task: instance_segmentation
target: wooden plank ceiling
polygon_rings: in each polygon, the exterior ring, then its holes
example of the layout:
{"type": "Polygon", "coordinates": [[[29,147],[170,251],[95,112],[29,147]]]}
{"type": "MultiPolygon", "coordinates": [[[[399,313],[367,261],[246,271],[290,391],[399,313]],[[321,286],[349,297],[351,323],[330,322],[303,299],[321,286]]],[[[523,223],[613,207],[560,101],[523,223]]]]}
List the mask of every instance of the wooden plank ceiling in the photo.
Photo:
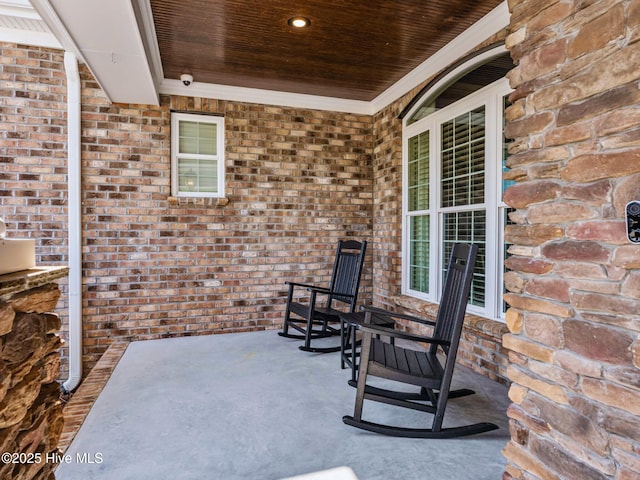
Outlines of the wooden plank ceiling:
{"type": "Polygon", "coordinates": [[[497,6],[502,0],[259,0],[150,0],[165,78],[178,79],[182,73],[189,73],[199,82],[326,96],[356,100],[370,101],[384,91],[497,6]],[[301,15],[312,21],[308,28],[295,29],[287,24],[290,17],[301,15]]]}

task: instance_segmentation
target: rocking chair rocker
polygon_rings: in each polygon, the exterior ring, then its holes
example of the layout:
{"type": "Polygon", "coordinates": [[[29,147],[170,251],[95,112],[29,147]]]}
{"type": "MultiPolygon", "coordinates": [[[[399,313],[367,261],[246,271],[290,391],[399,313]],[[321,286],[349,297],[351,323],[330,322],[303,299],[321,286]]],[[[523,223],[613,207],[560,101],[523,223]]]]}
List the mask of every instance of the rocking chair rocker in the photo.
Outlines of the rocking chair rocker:
{"type": "Polygon", "coordinates": [[[478,423],[471,425],[443,428],[442,424],[448,399],[475,394],[472,390],[465,389],[450,391],[450,387],[469,294],[478,245],[455,244],[452,250],[441,302],[435,322],[370,307],[365,307],[366,320],[360,327],[363,334],[361,356],[357,383],[350,381],[351,385],[357,387],[354,415],[342,417],[345,424],[373,432],[394,436],[420,438],[449,438],[476,434],[497,429],[496,425],[489,423],[478,423]],[[430,413],[434,416],[431,428],[406,428],[370,422],[362,419],[363,403],[365,399],[430,413]],[[428,337],[373,325],[368,321],[372,313],[433,326],[433,335],[428,337]],[[368,376],[374,376],[420,387],[420,392],[413,393],[397,392],[367,385],[368,376]],[[405,340],[404,345],[409,345],[413,342],[427,343],[431,346],[427,350],[414,343],[414,348],[383,342],[379,335],[405,340]],[[438,356],[438,346],[443,351],[445,359],[443,364],[438,356]]]}
{"type": "Polygon", "coordinates": [[[303,283],[287,282],[289,286],[283,331],[277,333],[284,337],[304,340],[304,345],[300,346],[300,350],[311,352],[325,353],[339,351],[341,347],[311,347],[311,340],[333,336],[341,334],[340,321],[340,313],[355,312],[361,274],[363,266],[367,242],[360,242],[352,240],[342,241],[338,243],[331,280],[328,288],[303,283]],[[303,303],[294,301],[294,291],[299,288],[305,288],[309,293],[308,302],[303,303]],[[326,303],[322,306],[317,299],[318,295],[326,296],[326,303]],[[299,334],[289,334],[289,328],[296,330],[299,334]],[[344,305],[342,309],[335,308],[337,303],[344,305]]]}

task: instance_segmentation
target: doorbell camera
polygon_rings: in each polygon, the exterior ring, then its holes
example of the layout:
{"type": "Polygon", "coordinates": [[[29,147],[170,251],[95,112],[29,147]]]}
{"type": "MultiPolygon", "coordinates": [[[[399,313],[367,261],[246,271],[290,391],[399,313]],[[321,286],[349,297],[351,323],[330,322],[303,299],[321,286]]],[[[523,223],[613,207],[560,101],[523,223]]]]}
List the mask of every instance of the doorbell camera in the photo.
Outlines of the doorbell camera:
{"type": "Polygon", "coordinates": [[[640,244],[640,201],[630,201],[626,206],[627,235],[629,241],[636,244],[640,244]]]}

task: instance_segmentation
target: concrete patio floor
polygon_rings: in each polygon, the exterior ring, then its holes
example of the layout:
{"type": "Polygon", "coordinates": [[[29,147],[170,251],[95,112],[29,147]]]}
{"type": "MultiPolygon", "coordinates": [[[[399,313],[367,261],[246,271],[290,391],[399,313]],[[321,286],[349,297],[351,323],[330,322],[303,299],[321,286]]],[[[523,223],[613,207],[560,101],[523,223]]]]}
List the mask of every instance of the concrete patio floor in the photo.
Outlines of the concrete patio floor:
{"type": "MultiPolygon", "coordinates": [[[[450,401],[445,419],[445,426],[484,421],[498,423],[499,430],[471,437],[442,440],[393,438],[362,431],[342,424],[342,416],[353,412],[355,390],[346,384],[351,372],[339,368],[339,354],[309,354],[298,350],[299,341],[280,338],[274,331],[177,338],[130,343],[65,454],[65,459],[56,470],[56,480],[197,479],[254,479],[275,480],[341,466],[349,466],[360,480],[425,479],[501,479],[505,462],[500,451],[509,439],[506,413],[508,388],[458,366],[452,386],[475,389],[476,395],[450,401]]],[[[430,425],[431,415],[365,401],[365,419],[405,426],[430,425]]]]}

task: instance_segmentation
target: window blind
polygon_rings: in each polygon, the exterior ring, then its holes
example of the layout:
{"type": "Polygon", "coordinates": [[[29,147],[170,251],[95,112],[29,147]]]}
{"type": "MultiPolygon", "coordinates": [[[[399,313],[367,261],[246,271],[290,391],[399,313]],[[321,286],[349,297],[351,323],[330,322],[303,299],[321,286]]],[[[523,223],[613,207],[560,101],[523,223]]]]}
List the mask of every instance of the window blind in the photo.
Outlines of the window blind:
{"type": "Polygon", "coordinates": [[[409,139],[408,180],[409,211],[416,211],[427,210],[429,207],[429,145],[429,130],[409,139]]]}
{"type": "MultiPolygon", "coordinates": [[[[477,306],[484,307],[486,294],[486,213],[483,209],[473,211],[461,211],[451,212],[443,214],[443,259],[448,259],[454,244],[458,242],[473,244],[478,244],[479,248],[475,267],[471,289],[470,303],[477,306]]],[[[442,276],[446,271],[446,266],[443,261],[442,270],[442,276]]]]}
{"type": "Polygon", "coordinates": [[[442,124],[441,129],[442,137],[441,156],[442,160],[441,173],[441,208],[452,207],[484,203],[485,179],[485,106],[468,112],[442,124]]]}
{"type": "Polygon", "coordinates": [[[214,194],[218,193],[219,183],[219,162],[217,141],[218,133],[218,124],[210,121],[187,120],[179,118],[177,122],[178,132],[176,155],[177,171],[177,184],[180,193],[197,193],[214,194]]]}
{"type": "Polygon", "coordinates": [[[429,223],[430,219],[428,215],[410,216],[410,246],[409,275],[410,289],[429,294],[429,266],[430,250],[429,223]]]}

